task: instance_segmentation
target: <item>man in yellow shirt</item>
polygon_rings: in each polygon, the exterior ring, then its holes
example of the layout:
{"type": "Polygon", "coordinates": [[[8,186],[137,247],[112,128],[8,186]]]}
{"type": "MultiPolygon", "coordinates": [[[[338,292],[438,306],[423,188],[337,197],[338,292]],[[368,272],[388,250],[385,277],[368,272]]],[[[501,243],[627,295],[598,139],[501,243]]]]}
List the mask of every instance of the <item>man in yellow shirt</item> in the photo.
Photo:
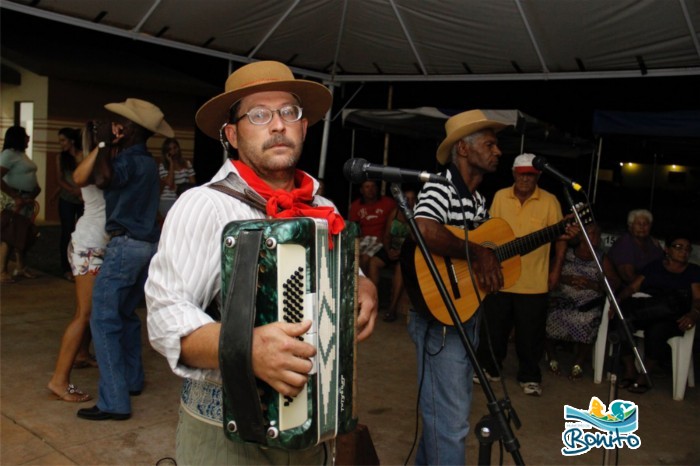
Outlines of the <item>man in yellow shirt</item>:
{"type": "MultiPolygon", "coordinates": [[[[566,240],[562,237],[555,242],[555,258],[550,269],[550,244],[548,243],[521,257],[521,276],[514,285],[489,296],[484,302],[486,323],[482,323],[482,336],[478,354],[480,362],[492,380],[496,380],[506,356],[509,335],[514,327],[516,351],[519,362],[517,378],[526,395],[541,396],[541,374],[539,362],[543,352],[546,335],[545,329],[548,291],[558,282],[566,248],[566,240]],[[485,336],[488,331],[498,367],[494,367],[485,336]]],[[[533,154],[522,154],[515,158],[513,166],[514,185],[497,191],[489,211],[492,217],[501,218],[508,222],[516,237],[524,236],[559,222],[562,218],[561,206],[556,197],[538,186],[540,172],[532,166],[533,154]]]]}

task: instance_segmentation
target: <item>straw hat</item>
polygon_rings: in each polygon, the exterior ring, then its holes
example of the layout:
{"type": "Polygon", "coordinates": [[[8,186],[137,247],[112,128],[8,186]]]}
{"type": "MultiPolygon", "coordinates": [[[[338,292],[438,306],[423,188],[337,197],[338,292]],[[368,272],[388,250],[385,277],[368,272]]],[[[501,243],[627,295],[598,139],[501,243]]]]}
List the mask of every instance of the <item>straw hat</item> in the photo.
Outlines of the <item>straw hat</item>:
{"type": "Polygon", "coordinates": [[[533,173],[538,174],[542,172],[534,167],[532,163],[536,155],[529,153],[524,153],[515,157],[512,169],[518,173],[533,173]]]}
{"type": "Polygon", "coordinates": [[[198,111],[196,115],[196,122],[198,126],[204,133],[213,138],[218,139],[220,126],[228,120],[230,107],[244,97],[258,92],[273,91],[282,91],[292,93],[300,100],[303,111],[303,115],[311,125],[320,120],[330,108],[332,97],[330,91],[323,85],[312,81],[296,79],[290,69],[282,63],[274,61],[259,61],[243,66],[230,75],[225,84],[225,92],[213,98],[204,104],[198,111]]]}
{"type": "Polygon", "coordinates": [[[110,111],[126,118],[153,132],[169,137],[174,137],[174,132],[170,125],[164,120],[164,115],[160,109],[152,103],[136,98],[129,98],[123,102],[106,104],[105,108],[110,111]]]}
{"type": "Polygon", "coordinates": [[[447,136],[439,146],[436,156],[440,164],[446,164],[449,160],[451,151],[454,144],[462,138],[486,128],[490,128],[497,132],[509,125],[505,123],[493,120],[489,120],[481,110],[472,110],[457,114],[448,119],[445,126],[447,136]]]}

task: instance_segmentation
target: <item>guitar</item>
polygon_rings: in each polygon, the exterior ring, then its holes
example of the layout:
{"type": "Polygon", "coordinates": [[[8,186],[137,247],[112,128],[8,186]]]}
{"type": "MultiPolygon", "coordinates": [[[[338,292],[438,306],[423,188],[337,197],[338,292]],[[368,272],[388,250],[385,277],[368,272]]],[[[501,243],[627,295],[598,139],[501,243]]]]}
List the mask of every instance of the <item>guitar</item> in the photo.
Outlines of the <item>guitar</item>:
{"type": "MultiPolygon", "coordinates": [[[[521,237],[516,238],[509,224],[501,218],[492,218],[476,229],[469,231],[469,241],[492,249],[501,265],[504,279],[504,289],[513,286],[521,275],[521,257],[550,242],[562,235],[568,225],[575,223],[575,219],[565,219],[555,224],[521,237]]],[[[407,292],[412,303],[417,309],[429,312],[444,325],[454,325],[451,317],[430,272],[428,265],[419,248],[412,241],[407,240],[402,251],[401,266],[407,292]]],[[[432,256],[441,278],[449,293],[461,322],[466,322],[475,313],[479,306],[479,301],[473,286],[467,261],[433,254],[432,256]]],[[[589,206],[578,205],[576,209],[584,225],[592,222],[589,206]]],[[[450,232],[461,239],[465,239],[465,231],[457,227],[444,225],[450,232]]],[[[479,292],[483,297],[487,293],[479,287],[479,292]]]]}

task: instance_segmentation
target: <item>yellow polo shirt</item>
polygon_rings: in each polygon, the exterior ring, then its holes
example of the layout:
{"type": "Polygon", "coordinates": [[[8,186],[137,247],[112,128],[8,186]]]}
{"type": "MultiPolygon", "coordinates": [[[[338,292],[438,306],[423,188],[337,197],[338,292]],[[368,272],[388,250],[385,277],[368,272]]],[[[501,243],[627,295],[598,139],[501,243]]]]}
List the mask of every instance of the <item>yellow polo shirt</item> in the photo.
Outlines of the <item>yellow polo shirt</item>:
{"type": "MultiPolygon", "coordinates": [[[[558,222],[563,218],[560,204],[556,197],[550,193],[537,187],[530,198],[521,204],[519,199],[515,196],[513,186],[499,190],[495,195],[493,202],[489,210],[491,217],[501,218],[508,222],[517,238],[545,228],[558,222]]],[[[548,292],[549,257],[551,243],[547,243],[537,249],[521,257],[521,274],[519,279],[513,286],[501,291],[524,294],[533,294],[544,293],[548,292]]]]}

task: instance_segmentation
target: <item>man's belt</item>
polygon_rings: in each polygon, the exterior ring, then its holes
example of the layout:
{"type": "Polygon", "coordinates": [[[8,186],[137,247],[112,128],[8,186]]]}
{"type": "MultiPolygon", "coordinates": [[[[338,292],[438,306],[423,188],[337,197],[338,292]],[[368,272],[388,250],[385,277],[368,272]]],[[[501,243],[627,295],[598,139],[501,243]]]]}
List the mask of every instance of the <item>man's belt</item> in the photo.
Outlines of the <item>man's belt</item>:
{"type": "Polygon", "coordinates": [[[118,229],[116,230],[112,230],[108,232],[110,239],[115,237],[127,235],[127,231],[124,229],[118,229]]]}
{"type": "Polygon", "coordinates": [[[189,414],[201,421],[221,427],[223,421],[222,386],[216,382],[196,380],[186,378],[183,383],[181,394],[181,405],[189,414]]]}

